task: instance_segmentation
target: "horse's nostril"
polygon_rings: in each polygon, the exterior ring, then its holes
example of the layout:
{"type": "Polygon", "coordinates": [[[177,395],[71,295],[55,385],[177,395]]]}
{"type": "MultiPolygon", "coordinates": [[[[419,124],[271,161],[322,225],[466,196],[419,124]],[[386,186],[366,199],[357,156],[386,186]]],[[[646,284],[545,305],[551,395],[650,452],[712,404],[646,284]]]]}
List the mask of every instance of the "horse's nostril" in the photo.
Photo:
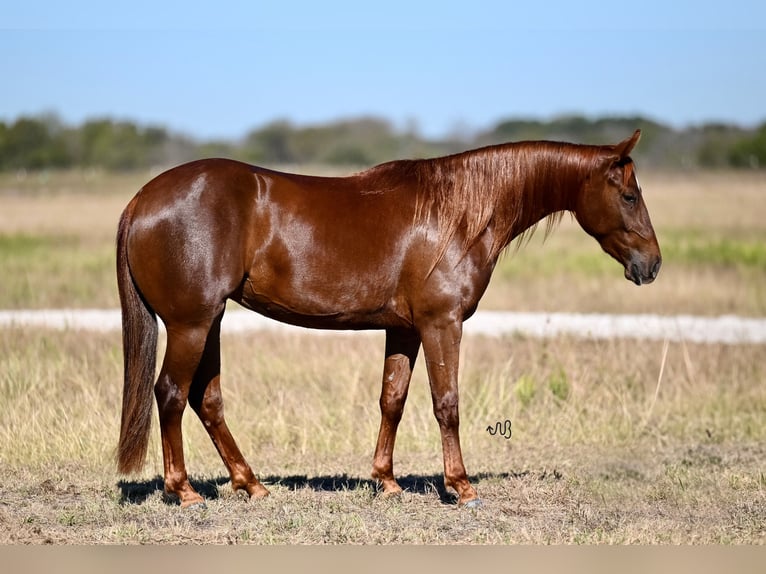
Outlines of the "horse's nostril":
{"type": "Polygon", "coordinates": [[[643,282],[641,271],[639,265],[633,262],[630,269],[630,278],[635,284],[640,286],[643,282]]]}
{"type": "Polygon", "coordinates": [[[651,272],[652,279],[656,278],[659,272],[661,266],[662,260],[658,259],[654,265],[651,272]]]}

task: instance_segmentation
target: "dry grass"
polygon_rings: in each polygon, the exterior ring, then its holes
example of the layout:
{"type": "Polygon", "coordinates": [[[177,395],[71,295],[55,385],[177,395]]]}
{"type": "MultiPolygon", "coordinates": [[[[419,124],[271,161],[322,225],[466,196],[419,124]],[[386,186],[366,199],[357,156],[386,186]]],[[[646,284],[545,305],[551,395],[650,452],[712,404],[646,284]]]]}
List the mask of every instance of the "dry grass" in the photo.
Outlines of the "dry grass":
{"type": "Polygon", "coordinates": [[[252,503],[231,491],[224,469],[203,429],[191,413],[184,421],[188,461],[194,484],[208,499],[207,509],[187,512],[165,501],[161,494],[161,459],[156,428],[145,474],[127,479],[115,475],[112,455],[117,433],[120,393],[119,336],[20,330],[0,331],[0,459],[0,542],[52,543],[455,543],[763,543],[765,539],[766,484],[763,465],[766,439],[763,349],[756,346],[670,345],[663,362],[663,344],[649,342],[467,338],[461,387],[461,432],[468,471],[487,505],[479,511],[460,510],[442,486],[439,442],[422,365],[416,371],[397,446],[397,471],[407,492],[398,500],[379,499],[369,473],[378,419],[377,401],[382,349],[381,336],[227,335],[224,342],[224,389],[228,420],[247,457],[273,493],[268,499],[252,503]],[[486,426],[509,418],[514,432],[510,440],[486,433],[486,426]]]}

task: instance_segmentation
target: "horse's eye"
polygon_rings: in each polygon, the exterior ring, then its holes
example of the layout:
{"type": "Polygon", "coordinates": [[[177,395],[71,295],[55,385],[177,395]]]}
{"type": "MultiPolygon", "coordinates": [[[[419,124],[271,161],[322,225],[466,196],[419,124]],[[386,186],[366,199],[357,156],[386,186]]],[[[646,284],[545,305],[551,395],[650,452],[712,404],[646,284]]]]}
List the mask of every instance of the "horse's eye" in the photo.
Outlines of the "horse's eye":
{"type": "Polygon", "coordinates": [[[622,195],[623,200],[629,204],[631,206],[636,204],[638,199],[637,195],[631,194],[632,193],[627,193],[622,195]]]}

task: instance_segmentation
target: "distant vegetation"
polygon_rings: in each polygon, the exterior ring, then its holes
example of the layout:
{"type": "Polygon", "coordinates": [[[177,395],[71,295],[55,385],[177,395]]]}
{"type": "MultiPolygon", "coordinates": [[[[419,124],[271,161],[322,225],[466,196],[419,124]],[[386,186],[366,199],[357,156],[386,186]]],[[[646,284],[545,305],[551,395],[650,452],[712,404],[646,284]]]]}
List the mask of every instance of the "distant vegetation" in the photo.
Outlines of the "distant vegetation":
{"type": "Polygon", "coordinates": [[[676,129],[642,117],[611,117],[594,119],[576,115],[547,120],[505,119],[486,131],[448,136],[438,140],[424,138],[414,129],[397,130],[389,121],[373,117],[342,120],[325,124],[302,126],[281,119],[256,128],[237,141],[202,141],[169,131],[166,127],[105,118],[89,120],[78,126],[65,125],[55,114],[21,117],[9,123],[0,122],[0,171],[70,168],[96,168],[117,171],[169,166],[200,157],[223,156],[266,165],[302,164],[321,164],[363,167],[398,158],[432,157],[490,144],[527,139],[545,139],[592,143],[615,142],[631,134],[635,128],[643,129],[643,138],[635,154],[636,159],[646,165],[669,169],[720,168],[756,169],[766,167],[766,123],[749,129],[727,124],[712,124],[676,129]]]}

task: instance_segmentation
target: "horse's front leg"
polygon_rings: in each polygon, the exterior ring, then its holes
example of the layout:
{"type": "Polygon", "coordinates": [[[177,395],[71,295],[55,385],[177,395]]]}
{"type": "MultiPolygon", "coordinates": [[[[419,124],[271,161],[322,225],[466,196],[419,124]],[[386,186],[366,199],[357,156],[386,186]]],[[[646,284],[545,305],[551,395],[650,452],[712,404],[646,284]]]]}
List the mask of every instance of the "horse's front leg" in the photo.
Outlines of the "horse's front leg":
{"type": "Polygon", "coordinates": [[[459,415],[458,382],[459,355],[462,332],[462,320],[452,319],[432,324],[421,330],[422,341],[432,395],[434,413],[440,429],[443,450],[445,487],[453,488],[458,494],[460,505],[476,506],[480,504],[477,493],[468,480],[462,457],[459,435],[459,415]]]}
{"type": "Polygon", "coordinates": [[[381,422],[373,463],[372,477],[381,482],[384,495],[400,494],[401,488],[393,476],[393,453],[398,425],[401,419],[408,392],[412,371],[420,346],[420,339],[415,331],[393,329],[386,332],[386,340],[385,359],[381,394],[380,398],[381,422]]]}

